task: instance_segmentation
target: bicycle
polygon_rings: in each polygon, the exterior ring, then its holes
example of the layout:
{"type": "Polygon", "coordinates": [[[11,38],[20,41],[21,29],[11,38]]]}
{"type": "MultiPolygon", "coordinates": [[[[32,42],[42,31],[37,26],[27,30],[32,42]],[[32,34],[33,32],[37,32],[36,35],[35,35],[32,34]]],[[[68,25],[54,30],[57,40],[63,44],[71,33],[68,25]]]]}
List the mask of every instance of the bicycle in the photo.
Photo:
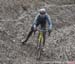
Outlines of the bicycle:
{"type": "Polygon", "coordinates": [[[37,42],[37,59],[40,59],[41,57],[42,51],[44,44],[43,46],[44,41],[45,35],[44,33],[49,31],[47,30],[48,29],[44,30],[40,29],[42,30],[38,29],[36,30],[40,33],[38,33],[37,42]]]}

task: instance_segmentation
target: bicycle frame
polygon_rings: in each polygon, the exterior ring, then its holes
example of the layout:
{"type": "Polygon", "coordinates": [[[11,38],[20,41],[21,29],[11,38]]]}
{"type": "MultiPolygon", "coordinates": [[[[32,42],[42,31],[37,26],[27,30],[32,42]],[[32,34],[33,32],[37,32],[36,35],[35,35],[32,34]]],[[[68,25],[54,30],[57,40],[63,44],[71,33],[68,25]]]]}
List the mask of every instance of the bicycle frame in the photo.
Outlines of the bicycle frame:
{"type": "Polygon", "coordinates": [[[41,31],[39,31],[38,35],[37,48],[37,59],[40,60],[42,52],[42,48],[43,42],[44,41],[43,32],[41,31]]]}
{"type": "Polygon", "coordinates": [[[43,36],[43,32],[39,32],[38,38],[38,42],[41,43],[42,43],[44,39],[43,36]]]}
{"type": "Polygon", "coordinates": [[[48,30],[38,30],[39,32],[38,37],[38,41],[39,43],[43,43],[44,41],[44,32],[48,32],[48,30]]]}
{"type": "Polygon", "coordinates": [[[37,51],[38,49],[37,55],[38,53],[37,58],[40,59],[41,58],[42,50],[44,46],[43,44],[44,42],[44,36],[45,34],[43,33],[49,30],[37,30],[39,31],[37,41],[38,39],[37,44],[37,51]]]}

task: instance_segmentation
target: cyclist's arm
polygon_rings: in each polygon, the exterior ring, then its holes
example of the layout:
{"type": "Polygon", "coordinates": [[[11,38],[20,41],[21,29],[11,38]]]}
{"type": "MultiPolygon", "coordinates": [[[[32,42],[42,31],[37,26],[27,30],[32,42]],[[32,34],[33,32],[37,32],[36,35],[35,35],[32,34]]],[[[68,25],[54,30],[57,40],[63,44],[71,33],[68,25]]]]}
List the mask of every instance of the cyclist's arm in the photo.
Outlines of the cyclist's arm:
{"type": "Polygon", "coordinates": [[[32,27],[36,26],[36,25],[38,21],[37,21],[39,14],[37,14],[33,22],[32,27]]]}
{"type": "Polygon", "coordinates": [[[47,17],[46,18],[48,23],[48,27],[51,31],[52,29],[52,22],[50,17],[47,13],[47,17]]]}

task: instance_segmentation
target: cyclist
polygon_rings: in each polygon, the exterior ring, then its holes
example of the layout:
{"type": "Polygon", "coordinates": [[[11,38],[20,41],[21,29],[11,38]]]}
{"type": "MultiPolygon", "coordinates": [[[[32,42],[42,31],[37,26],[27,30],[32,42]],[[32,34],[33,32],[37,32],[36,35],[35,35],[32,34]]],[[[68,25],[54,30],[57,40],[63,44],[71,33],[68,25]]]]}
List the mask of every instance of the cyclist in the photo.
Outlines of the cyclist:
{"type": "MultiPolygon", "coordinates": [[[[22,44],[25,44],[34,31],[36,31],[37,28],[40,24],[41,28],[41,29],[45,29],[46,27],[46,23],[48,23],[48,28],[49,36],[52,30],[52,22],[49,15],[47,13],[45,9],[43,8],[41,9],[40,9],[38,14],[36,16],[33,23],[30,31],[25,41],[22,42],[22,44]]],[[[44,40],[43,45],[45,45],[45,37],[44,35],[44,40]]],[[[44,34],[45,34],[45,33],[44,32],[44,34]]]]}

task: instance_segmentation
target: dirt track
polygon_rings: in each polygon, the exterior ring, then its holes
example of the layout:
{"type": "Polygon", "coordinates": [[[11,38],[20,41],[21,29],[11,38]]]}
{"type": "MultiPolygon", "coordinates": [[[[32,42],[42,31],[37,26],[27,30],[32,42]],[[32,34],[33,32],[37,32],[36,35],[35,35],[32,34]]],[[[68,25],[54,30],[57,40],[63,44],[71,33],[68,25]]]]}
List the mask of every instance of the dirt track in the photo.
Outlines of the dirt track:
{"type": "Polygon", "coordinates": [[[29,0],[25,1],[21,0],[22,1],[18,0],[13,0],[7,1],[9,0],[3,1],[5,0],[0,0],[0,64],[55,64],[53,63],[62,64],[66,64],[67,61],[71,61],[75,60],[75,17],[74,19],[75,15],[75,1],[73,0],[62,0],[64,1],[60,0],[61,1],[57,0],[46,0],[48,1],[44,0],[38,1],[37,0],[33,1],[29,0]],[[50,15],[53,22],[53,30],[50,37],[47,37],[46,40],[45,51],[42,55],[41,61],[37,61],[36,58],[35,53],[37,52],[36,47],[36,41],[33,39],[35,39],[33,35],[32,36],[29,40],[26,45],[23,46],[21,43],[21,39],[22,41],[27,35],[29,31],[31,25],[36,14],[37,14],[37,10],[42,7],[45,7],[47,10],[49,14],[50,15]]]}

